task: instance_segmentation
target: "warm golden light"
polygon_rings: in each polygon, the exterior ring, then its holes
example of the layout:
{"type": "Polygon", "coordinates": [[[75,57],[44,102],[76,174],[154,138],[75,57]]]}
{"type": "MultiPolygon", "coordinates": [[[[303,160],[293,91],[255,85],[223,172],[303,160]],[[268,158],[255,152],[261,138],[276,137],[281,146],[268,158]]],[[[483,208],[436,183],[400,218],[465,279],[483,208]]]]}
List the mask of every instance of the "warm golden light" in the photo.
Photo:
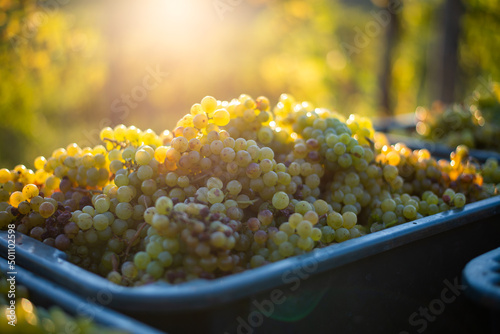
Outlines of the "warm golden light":
{"type": "Polygon", "coordinates": [[[32,313],[33,311],[33,304],[28,299],[24,298],[22,298],[21,301],[21,305],[23,309],[26,313],[32,313]]]}
{"type": "Polygon", "coordinates": [[[26,322],[33,326],[36,326],[38,323],[38,318],[35,313],[27,313],[25,317],[26,322]]]}

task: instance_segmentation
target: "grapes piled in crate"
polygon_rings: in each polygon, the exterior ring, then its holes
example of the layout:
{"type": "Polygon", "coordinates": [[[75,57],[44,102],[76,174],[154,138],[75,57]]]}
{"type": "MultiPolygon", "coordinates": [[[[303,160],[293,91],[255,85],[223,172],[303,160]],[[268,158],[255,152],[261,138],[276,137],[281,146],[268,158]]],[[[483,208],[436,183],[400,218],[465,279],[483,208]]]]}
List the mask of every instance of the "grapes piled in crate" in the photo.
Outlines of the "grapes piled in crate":
{"type": "Polygon", "coordinates": [[[469,158],[468,148],[460,144],[447,160],[436,160],[426,149],[412,150],[402,143],[390,145],[382,135],[375,132],[368,118],[352,115],[347,119],[335,112],[296,100],[283,93],[275,107],[264,97],[253,98],[244,94],[230,101],[219,101],[209,96],[194,104],[174,129],[157,134],[151,130],[142,131],[134,126],[121,125],[101,130],[101,145],[81,148],[75,143],[54,151],[51,156],[35,158],[33,171],[22,165],[0,171],[0,228],[13,227],[19,232],[66,252],[70,261],[117,284],[135,286],[161,281],[173,284],[199,279],[213,279],[258,267],[277,261],[441,212],[461,208],[466,204],[497,195],[500,169],[496,160],[490,159],[483,166],[469,158]]]}

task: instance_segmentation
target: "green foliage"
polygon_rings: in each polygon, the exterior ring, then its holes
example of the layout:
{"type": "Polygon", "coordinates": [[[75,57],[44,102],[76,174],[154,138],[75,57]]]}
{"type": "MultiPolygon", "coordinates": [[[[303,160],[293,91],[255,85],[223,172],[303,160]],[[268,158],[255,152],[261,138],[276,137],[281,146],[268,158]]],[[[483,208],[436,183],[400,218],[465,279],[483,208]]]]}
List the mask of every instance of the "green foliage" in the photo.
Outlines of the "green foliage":
{"type": "Polygon", "coordinates": [[[75,18],[64,13],[58,8],[38,6],[35,1],[2,1],[0,3],[0,79],[0,141],[2,145],[0,164],[4,166],[13,164],[20,161],[26,161],[29,165],[38,151],[45,150],[65,137],[60,135],[75,128],[75,119],[84,118],[87,98],[95,94],[104,81],[105,71],[103,58],[92,57],[102,48],[94,32],[86,28],[79,28],[75,18]]]}

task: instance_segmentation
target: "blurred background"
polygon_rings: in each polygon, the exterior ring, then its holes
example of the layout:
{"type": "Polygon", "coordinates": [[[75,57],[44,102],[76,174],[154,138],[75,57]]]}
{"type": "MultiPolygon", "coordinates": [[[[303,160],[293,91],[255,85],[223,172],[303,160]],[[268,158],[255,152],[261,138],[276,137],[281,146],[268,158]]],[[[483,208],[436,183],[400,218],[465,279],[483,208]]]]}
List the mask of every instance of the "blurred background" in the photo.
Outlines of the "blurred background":
{"type": "Polygon", "coordinates": [[[383,117],[414,112],[418,105],[430,106],[436,100],[448,103],[461,100],[470,92],[500,78],[500,0],[429,0],[425,1],[387,0],[124,0],[0,0],[0,166],[11,168],[21,162],[32,168],[32,160],[39,155],[50,155],[53,149],[75,142],[83,146],[97,145],[100,128],[121,123],[159,132],[173,127],[178,119],[206,95],[228,100],[244,92],[253,96],[266,95],[274,104],[282,92],[292,93],[298,100],[307,100],[318,106],[332,108],[344,114],[358,113],[374,117],[383,117]]]}

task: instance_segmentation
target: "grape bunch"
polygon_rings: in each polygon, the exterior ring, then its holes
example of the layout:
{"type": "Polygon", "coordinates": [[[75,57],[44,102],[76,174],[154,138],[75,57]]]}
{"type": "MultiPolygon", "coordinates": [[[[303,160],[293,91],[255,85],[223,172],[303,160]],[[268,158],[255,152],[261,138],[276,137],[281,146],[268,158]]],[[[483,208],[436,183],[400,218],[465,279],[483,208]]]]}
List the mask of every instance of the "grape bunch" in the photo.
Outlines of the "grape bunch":
{"type": "Polygon", "coordinates": [[[490,87],[489,92],[481,94],[477,91],[463,103],[447,106],[440,103],[434,103],[429,110],[422,107],[417,108],[416,113],[417,122],[416,131],[422,138],[441,143],[453,147],[462,144],[472,148],[491,150],[496,151],[500,151],[500,85],[496,83],[490,87]]]}
{"type": "Polygon", "coordinates": [[[121,330],[105,327],[95,323],[91,318],[81,316],[75,317],[69,315],[57,306],[52,306],[48,309],[39,306],[35,306],[29,298],[29,292],[27,287],[18,284],[16,287],[16,299],[15,320],[11,319],[9,310],[10,302],[8,298],[9,284],[4,275],[0,271],[0,332],[5,333],[40,334],[75,332],[86,334],[96,333],[113,334],[122,334],[127,332],[121,330]],[[10,321],[14,321],[15,327],[9,324],[10,321]]]}
{"type": "Polygon", "coordinates": [[[173,284],[199,279],[213,279],[254,268],[440,212],[462,207],[467,203],[497,195],[500,172],[497,160],[489,160],[483,167],[470,158],[466,146],[459,146],[448,161],[433,159],[427,150],[410,150],[403,144],[389,145],[383,135],[375,132],[369,119],[353,115],[346,119],[338,113],[298,101],[284,93],[273,108],[266,97],[253,98],[244,94],[230,101],[219,101],[209,96],[194,104],[172,131],[166,130],[159,135],[152,131],[121,125],[101,130],[101,146],[81,148],[74,143],[54,151],[50,157],[35,158],[35,172],[22,165],[0,171],[0,228],[14,226],[18,231],[66,252],[70,261],[117,284],[135,286],[161,281],[173,284]]]}

